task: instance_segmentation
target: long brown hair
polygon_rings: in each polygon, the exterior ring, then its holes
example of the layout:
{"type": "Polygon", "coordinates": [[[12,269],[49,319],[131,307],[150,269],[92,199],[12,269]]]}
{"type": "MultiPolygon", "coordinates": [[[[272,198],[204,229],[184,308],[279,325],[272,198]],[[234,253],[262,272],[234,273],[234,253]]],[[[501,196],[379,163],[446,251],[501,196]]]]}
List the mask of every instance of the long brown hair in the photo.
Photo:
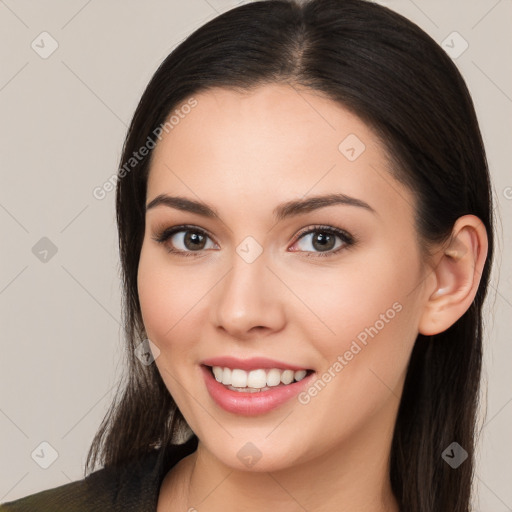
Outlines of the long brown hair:
{"type": "Polygon", "coordinates": [[[355,113],[378,133],[394,163],[393,176],[408,186],[418,200],[415,215],[417,233],[424,246],[447,239],[457,218],[468,213],[480,217],[488,232],[488,255],[475,299],[465,314],[447,330],[434,336],[418,335],[411,356],[393,436],[390,459],[390,478],[400,509],[408,512],[469,511],[474,465],[476,426],[482,359],[482,307],[487,291],[493,251],[492,191],[484,147],[471,97],[457,67],[433,39],[412,22],[385,7],[362,0],[275,0],[252,2],[221,14],[195,31],[172,51],[155,72],[140,100],[127,134],[118,173],[116,203],[123,285],[123,306],[128,374],[94,438],[88,454],[86,472],[99,462],[108,467],[139,459],[157,446],[170,450],[178,432],[186,424],[154,364],[143,366],[134,354],[135,347],[146,338],[137,291],[137,271],[145,227],[145,198],[151,151],[132,168],[126,165],[132,155],[155,138],[175,107],[195,94],[216,86],[244,90],[266,84],[281,83],[304,86],[323,93],[355,113]],[[466,461],[453,470],[440,455],[454,441],[469,453],[466,461]]]}

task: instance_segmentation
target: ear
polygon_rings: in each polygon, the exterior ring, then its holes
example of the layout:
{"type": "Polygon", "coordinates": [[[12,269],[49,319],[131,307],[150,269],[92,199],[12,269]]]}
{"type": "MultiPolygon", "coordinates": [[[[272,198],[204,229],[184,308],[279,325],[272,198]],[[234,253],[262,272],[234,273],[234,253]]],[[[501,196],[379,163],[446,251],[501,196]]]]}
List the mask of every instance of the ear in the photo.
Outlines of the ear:
{"type": "Polygon", "coordinates": [[[488,251],[488,240],[485,226],[479,218],[473,215],[466,215],[457,219],[452,230],[452,234],[447,244],[443,245],[440,256],[436,256],[431,276],[429,276],[426,300],[417,331],[424,335],[433,335],[444,331],[456,322],[469,308],[472,303],[477,292],[488,251]]]}

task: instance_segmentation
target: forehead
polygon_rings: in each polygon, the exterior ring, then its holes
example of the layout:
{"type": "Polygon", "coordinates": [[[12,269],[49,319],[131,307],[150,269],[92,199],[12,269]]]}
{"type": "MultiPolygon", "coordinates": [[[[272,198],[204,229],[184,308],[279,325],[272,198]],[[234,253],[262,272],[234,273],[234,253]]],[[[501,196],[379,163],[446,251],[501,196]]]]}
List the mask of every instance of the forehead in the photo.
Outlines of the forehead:
{"type": "Polygon", "coordinates": [[[220,212],[229,215],[228,204],[242,214],[247,208],[254,212],[259,209],[267,210],[280,202],[304,196],[339,192],[360,198],[371,204],[378,211],[393,203],[401,215],[412,215],[412,196],[388,172],[389,165],[386,152],[380,140],[364,122],[341,105],[313,91],[282,84],[261,86],[249,92],[240,92],[219,88],[205,91],[193,96],[197,103],[193,108],[180,111],[180,105],[173,112],[178,114],[172,127],[155,147],[148,181],[147,196],[148,202],[158,194],[181,195],[202,200],[215,205],[220,212]]]}

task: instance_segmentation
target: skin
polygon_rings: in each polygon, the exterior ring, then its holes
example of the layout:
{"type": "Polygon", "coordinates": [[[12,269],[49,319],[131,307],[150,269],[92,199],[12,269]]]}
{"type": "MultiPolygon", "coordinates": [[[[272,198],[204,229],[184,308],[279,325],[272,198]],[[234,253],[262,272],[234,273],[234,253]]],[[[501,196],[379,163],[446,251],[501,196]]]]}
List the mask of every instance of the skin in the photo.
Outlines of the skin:
{"type": "MultiPolygon", "coordinates": [[[[148,338],[161,350],[155,362],[167,387],[199,441],[198,450],[180,461],[167,475],[161,487],[157,512],[194,509],[227,512],[237,510],[398,512],[398,506],[390,488],[388,462],[393,430],[409,358],[418,333],[431,334],[444,331],[468,309],[475,296],[487,251],[486,229],[476,216],[462,216],[454,226],[452,243],[433,248],[431,259],[420,253],[413,218],[415,196],[389,174],[385,149],[368,126],[342,106],[313,91],[281,84],[262,86],[246,94],[217,88],[194,95],[199,104],[164,136],[155,149],[148,180],[146,204],[162,193],[204,201],[217,209],[219,218],[208,218],[162,205],[148,210],[138,275],[139,299],[148,338]],[[402,307],[323,389],[305,405],[293,399],[273,411],[249,417],[223,411],[209,396],[198,367],[204,358],[223,355],[239,357],[266,356],[315,370],[320,377],[367,327],[374,325],[397,302],[402,307]],[[349,205],[332,205],[275,223],[271,213],[279,203],[332,192],[343,193],[367,202],[376,212],[349,205]],[[337,227],[350,233],[357,242],[326,258],[311,235],[299,236],[314,224],[337,227]],[[152,239],[161,229],[187,223],[210,234],[202,251],[183,244],[183,231],[161,245],[152,239]],[[350,162],[337,147],[350,134],[355,134],[367,147],[358,158],[350,162]],[[252,236],[264,251],[253,263],[247,263],[235,250],[247,236],[252,236]],[[249,469],[236,455],[248,441],[256,446],[262,457],[249,469]],[[167,252],[168,247],[197,254],[187,258],[167,252]]],[[[345,243],[336,237],[336,247],[327,246],[331,253],[345,243]]]]}

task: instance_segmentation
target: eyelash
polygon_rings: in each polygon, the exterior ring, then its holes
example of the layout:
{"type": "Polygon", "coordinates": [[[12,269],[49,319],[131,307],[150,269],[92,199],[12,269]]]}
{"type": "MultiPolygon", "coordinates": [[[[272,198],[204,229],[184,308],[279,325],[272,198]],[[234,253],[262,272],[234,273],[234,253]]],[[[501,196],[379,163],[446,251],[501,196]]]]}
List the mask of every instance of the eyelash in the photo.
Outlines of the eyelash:
{"type": "MultiPolygon", "coordinates": [[[[335,250],[315,253],[311,251],[293,251],[296,252],[305,252],[307,257],[328,257],[333,256],[342,250],[348,248],[356,243],[355,238],[345,231],[331,226],[319,225],[315,225],[300,233],[293,245],[307,235],[313,233],[320,232],[338,236],[343,242],[342,246],[335,250]]],[[[165,242],[175,234],[184,231],[189,231],[199,233],[209,238],[211,238],[207,232],[200,228],[190,225],[181,225],[164,229],[154,236],[152,239],[161,244],[165,244],[165,242]]],[[[190,257],[197,257],[202,250],[198,251],[185,251],[177,250],[167,247],[168,252],[179,256],[190,257]]]]}

